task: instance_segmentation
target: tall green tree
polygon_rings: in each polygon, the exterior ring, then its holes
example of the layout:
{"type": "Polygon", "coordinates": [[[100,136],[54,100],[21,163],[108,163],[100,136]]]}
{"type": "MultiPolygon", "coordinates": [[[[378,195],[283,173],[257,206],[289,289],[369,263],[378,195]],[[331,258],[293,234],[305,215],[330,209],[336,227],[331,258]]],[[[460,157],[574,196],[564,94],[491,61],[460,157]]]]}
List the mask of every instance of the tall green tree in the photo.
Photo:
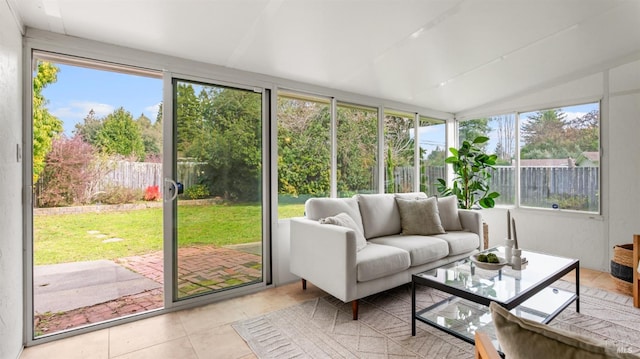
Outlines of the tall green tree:
{"type": "Polygon", "coordinates": [[[33,79],[33,182],[35,183],[44,169],[46,156],[52,147],[52,141],[55,136],[63,131],[62,121],[50,113],[46,107],[47,101],[42,92],[47,86],[56,82],[59,69],[54,65],[48,62],[38,60],[37,71],[33,79]]]}
{"type": "Polygon", "coordinates": [[[82,123],[76,123],[74,133],[78,135],[86,142],[93,146],[97,146],[97,138],[98,134],[102,128],[103,123],[101,118],[95,117],[95,112],[92,108],[84,119],[82,123]]]}
{"type": "MultiPolygon", "coordinates": [[[[487,137],[491,131],[488,118],[481,118],[477,119],[462,121],[459,124],[459,143],[463,143],[465,141],[471,142],[475,139],[479,137],[487,137]]],[[[482,151],[486,151],[487,149],[488,142],[476,144],[482,151]]]]}
{"type": "Polygon", "coordinates": [[[559,158],[566,158],[572,155],[568,145],[565,131],[566,121],[566,116],[561,109],[553,109],[551,110],[539,111],[529,116],[527,121],[522,125],[521,129],[522,139],[525,144],[521,149],[521,158],[526,159],[559,158]]]}
{"type": "Polygon", "coordinates": [[[330,112],[328,104],[289,98],[278,97],[278,193],[296,196],[302,195],[323,196],[328,196],[330,191],[330,146],[326,145],[330,142],[330,112]]]}
{"type": "Polygon", "coordinates": [[[190,157],[194,156],[194,152],[199,152],[197,148],[193,147],[194,140],[204,131],[203,106],[200,99],[196,95],[194,85],[187,83],[178,83],[176,91],[177,91],[176,98],[177,98],[175,111],[176,115],[176,123],[178,136],[176,140],[177,151],[179,157],[190,157]]]}
{"type": "Polygon", "coordinates": [[[255,201],[260,199],[262,176],[262,99],[261,94],[250,91],[212,87],[203,89],[199,97],[200,109],[202,116],[202,121],[199,132],[195,133],[190,154],[197,154],[197,160],[207,162],[208,166],[207,174],[208,184],[213,195],[240,201],[255,201]]]}
{"type": "Polygon", "coordinates": [[[139,127],[144,147],[145,157],[154,156],[159,156],[162,152],[162,130],[161,126],[156,123],[152,123],[150,119],[143,114],[141,114],[135,121],[139,127]]]}
{"type": "Polygon", "coordinates": [[[132,156],[139,160],[143,160],[145,153],[144,144],[139,126],[135,122],[131,114],[122,107],[120,107],[104,118],[102,128],[97,135],[96,145],[102,153],[111,154],[119,154],[127,157],[132,156]]]}

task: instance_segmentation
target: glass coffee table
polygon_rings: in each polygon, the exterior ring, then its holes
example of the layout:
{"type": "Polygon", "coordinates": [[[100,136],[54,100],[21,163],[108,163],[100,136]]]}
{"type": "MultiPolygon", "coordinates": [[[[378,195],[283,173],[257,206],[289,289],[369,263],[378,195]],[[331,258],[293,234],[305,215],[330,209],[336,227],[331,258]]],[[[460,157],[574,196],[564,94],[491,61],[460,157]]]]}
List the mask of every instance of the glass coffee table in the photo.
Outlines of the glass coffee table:
{"type": "MultiPolygon", "coordinates": [[[[577,303],[575,311],[579,312],[579,260],[566,258],[524,250],[521,255],[528,260],[521,270],[513,270],[508,264],[498,270],[488,270],[480,268],[468,258],[417,274],[412,275],[412,336],[416,335],[416,320],[426,323],[473,344],[475,331],[480,330],[487,333],[497,345],[491,317],[488,306],[491,301],[496,302],[516,315],[543,323],[548,323],[573,302],[577,303]],[[416,309],[416,288],[420,285],[430,287],[452,295],[449,298],[420,310],[416,309]],[[553,288],[552,284],[571,271],[575,271],[576,283],[574,292],[553,288]]],[[[504,247],[494,247],[483,252],[493,252],[504,258],[504,247]]]]}

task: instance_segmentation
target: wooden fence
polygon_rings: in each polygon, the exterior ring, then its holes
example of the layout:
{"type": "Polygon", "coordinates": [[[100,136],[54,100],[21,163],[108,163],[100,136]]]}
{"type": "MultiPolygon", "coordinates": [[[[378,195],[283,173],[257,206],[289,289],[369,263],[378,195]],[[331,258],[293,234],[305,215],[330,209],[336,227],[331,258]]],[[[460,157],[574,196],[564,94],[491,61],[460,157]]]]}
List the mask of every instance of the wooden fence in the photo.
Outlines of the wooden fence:
{"type": "MultiPolygon", "coordinates": [[[[591,211],[598,212],[600,191],[599,182],[599,167],[521,167],[520,172],[520,185],[521,204],[525,206],[551,208],[555,203],[559,208],[591,211]]],[[[499,204],[515,204],[515,168],[510,166],[497,166],[493,172],[489,187],[500,194],[496,201],[499,204]]],[[[430,195],[438,194],[436,179],[445,177],[445,166],[423,166],[421,182],[427,185],[421,185],[421,190],[430,195]]],[[[394,177],[393,186],[394,192],[405,192],[413,188],[414,167],[399,167],[394,169],[394,177]]]]}

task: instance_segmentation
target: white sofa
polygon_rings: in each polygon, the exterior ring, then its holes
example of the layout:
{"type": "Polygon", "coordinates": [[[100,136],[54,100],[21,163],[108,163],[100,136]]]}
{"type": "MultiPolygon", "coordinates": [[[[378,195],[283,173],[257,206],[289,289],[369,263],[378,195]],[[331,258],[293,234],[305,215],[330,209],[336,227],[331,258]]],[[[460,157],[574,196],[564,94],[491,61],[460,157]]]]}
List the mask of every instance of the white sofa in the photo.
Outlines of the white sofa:
{"type": "Polygon", "coordinates": [[[357,195],[352,198],[310,198],[305,205],[305,218],[291,218],[290,271],[302,279],[302,285],[305,290],[307,280],[323,290],[346,303],[351,301],[354,321],[358,316],[358,299],[410,282],[412,274],[428,270],[469,256],[482,249],[483,237],[481,212],[473,210],[458,210],[455,197],[439,198],[434,208],[435,198],[428,199],[423,192],[403,194],[389,194],[357,195]],[[409,219],[411,215],[433,219],[433,210],[425,214],[423,210],[426,203],[430,203],[437,213],[435,220],[440,222],[445,232],[428,235],[402,234],[411,233],[409,219]],[[321,223],[323,219],[331,219],[340,214],[346,214],[354,220],[355,228],[321,223]],[[411,213],[406,209],[421,208],[411,213]]]}

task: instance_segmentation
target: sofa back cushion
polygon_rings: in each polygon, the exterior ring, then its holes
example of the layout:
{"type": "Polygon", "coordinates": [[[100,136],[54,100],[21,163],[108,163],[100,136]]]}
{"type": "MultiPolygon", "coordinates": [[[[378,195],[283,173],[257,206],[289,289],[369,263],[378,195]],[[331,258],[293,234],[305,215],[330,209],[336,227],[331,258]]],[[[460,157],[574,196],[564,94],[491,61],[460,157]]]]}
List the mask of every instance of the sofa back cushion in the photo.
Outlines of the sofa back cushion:
{"type": "Polygon", "coordinates": [[[437,199],[438,205],[438,209],[442,225],[445,231],[459,231],[463,230],[459,217],[458,212],[458,201],[456,195],[450,195],[452,196],[442,197],[437,199]]]}
{"type": "Polygon", "coordinates": [[[365,237],[369,239],[382,236],[398,234],[401,232],[401,227],[400,214],[393,194],[361,194],[356,196],[359,205],[365,237]]]}
{"type": "Polygon", "coordinates": [[[315,220],[319,220],[328,217],[332,217],[344,212],[351,217],[354,221],[361,233],[364,233],[363,225],[357,200],[353,198],[309,198],[305,204],[305,214],[308,219],[315,220]]]}
{"type": "Polygon", "coordinates": [[[407,235],[424,235],[443,234],[445,231],[441,223],[437,205],[437,200],[434,196],[426,199],[408,200],[400,198],[395,198],[400,212],[402,234],[407,235]]]}

